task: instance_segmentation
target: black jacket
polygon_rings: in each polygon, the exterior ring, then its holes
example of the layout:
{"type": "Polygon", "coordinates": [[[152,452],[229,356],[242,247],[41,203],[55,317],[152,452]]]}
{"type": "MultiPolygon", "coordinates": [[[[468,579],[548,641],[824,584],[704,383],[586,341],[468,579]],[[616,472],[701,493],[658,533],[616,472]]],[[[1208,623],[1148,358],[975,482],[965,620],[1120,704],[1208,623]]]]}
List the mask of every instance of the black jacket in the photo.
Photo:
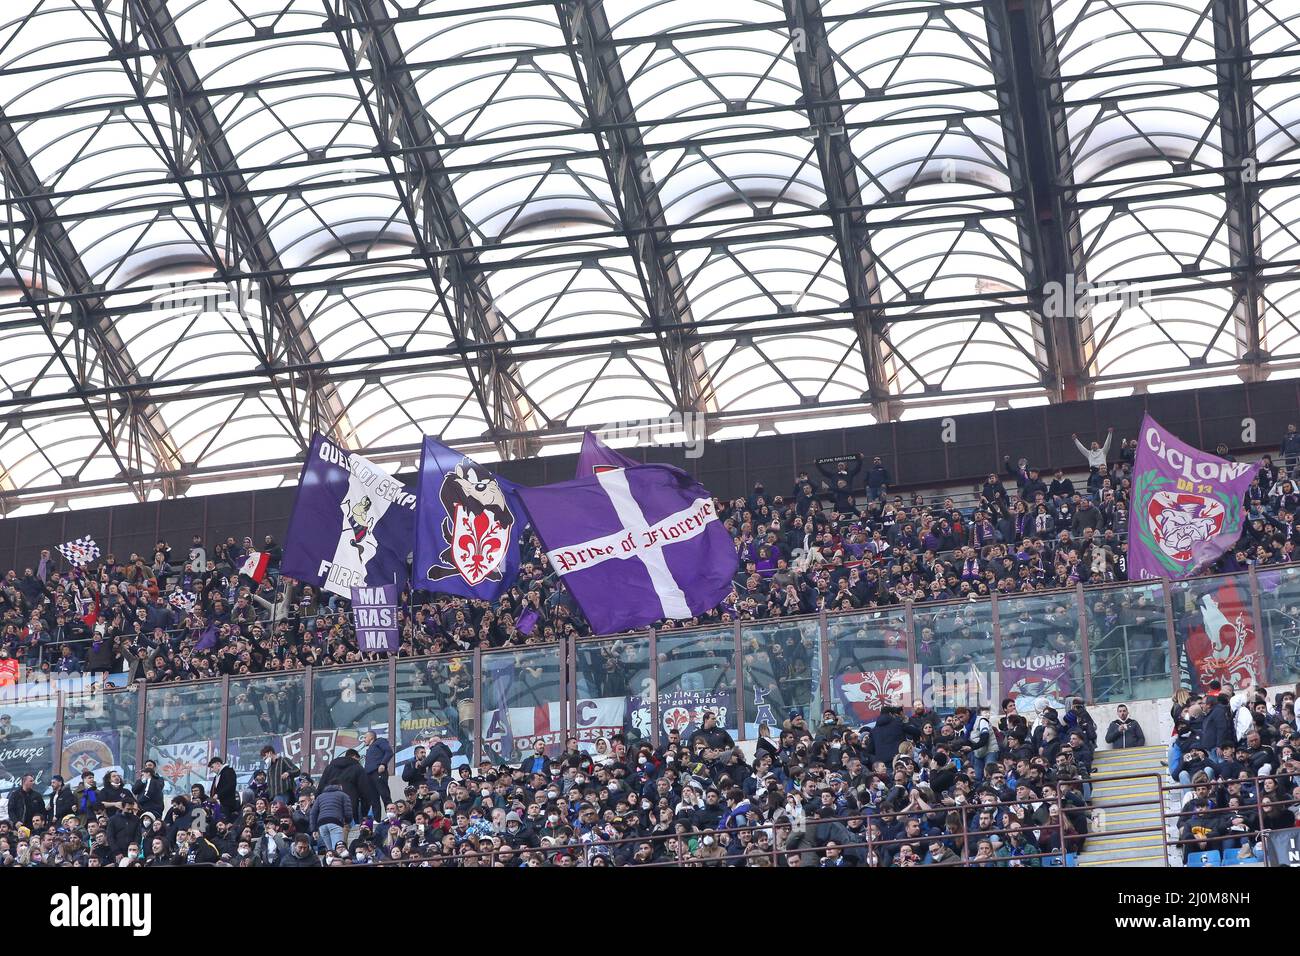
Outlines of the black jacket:
{"type": "Polygon", "coordinates": [[[1105,737],[1106,742],[1111,744],[1117,749],[1133,747],[1140,747],[1145,745],[1145,738],[1141,727],[1136,721],[1130,718],[1123,729],[1119,720],[1113,720],[1110,724],[1105,737]]]}
{"type": "Polygon", "coordinates": [[[734,741],[726,730],[716,725],[708,730],[701,728],[696,730],[690,735],[688,743],[693,752],[696,739],[703,739],[707,747],[713,749],[731,748],[735,746],[734,741]]]}
{"type": "Polygon", "coordinates": [[[871,746],[874,760],[882,761],[889,767],[898,752],[899,746],[905,738],[915,739],[921,735],[919,729],[903,720],[891,712],[881,713],[871,734],[871,746]]]}
{"type": "Polygon", "coordinates": [[[115,854],[125,854],[130,846],[138,844],[142,834],[142,824],[140,816],[133,813],[118,813],[109,818],[106,827],[106,831],[108,842],[115,854]]]}
{"type": "Polygon", "coordinates": [[[24,791],[21,786],[12,790],[9,795],[7,807],[9,821],[20,822],[25,826],[30,826],[33,814],[44,812],[44,802],[34,788],[29,791],[24,791]]]}
{"type": "Polygon", "coordinates": [[[1202,744],[1209,749],[1235,744],[1235,736],[1229,711],[1227,706],[1216,703],[1209,713],[1205,715],[1200,734],[1202,744]]]}
{"type": "Polygon", "coordinates": [[[213,783],[212,797],[220,804],[222,811],[228,820],[233,820],[238,816],[240,805],[236,775],[232,767],[224,766],[213,783]]]}
{"type": "Polygon", "coordinates": [[[354,807],[364,794],[369,793],[365,774],[359,761],[346,756],[341,756],[332,760],[321,776],[318,784],[320,791],[333,784],[338,784],[353,802],[354,807]]]}
{"type": "Polygon", "coordinates": [[[56,793],[51,794],[44,804],[48,820],[52,822],[60,820],[70,813],[76,813],[76,798],[71,788],[65,785],[56,793]]]}
{"type": "Polygon", "coordinates": [[[146,783],[142,777],[137,779],[132,785],[131,789],[140,807],[142,812],[152,812],[157,817],[161,817],[164,812],[164,784],[162,779],[154,773],[146,783]]]}

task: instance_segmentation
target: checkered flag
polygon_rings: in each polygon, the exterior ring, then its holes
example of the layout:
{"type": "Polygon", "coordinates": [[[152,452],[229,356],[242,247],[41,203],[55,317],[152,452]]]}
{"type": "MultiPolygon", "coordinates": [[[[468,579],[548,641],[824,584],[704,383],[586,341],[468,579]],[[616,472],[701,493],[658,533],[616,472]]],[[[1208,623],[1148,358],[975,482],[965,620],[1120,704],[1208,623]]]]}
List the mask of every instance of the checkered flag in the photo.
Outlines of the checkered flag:
{"type": "Polygon", "coordinates": [[[60,552],[73,566],[82,567],[100,558],[101,552],[93,538],[88,536],[57,546],[60,552]]]}
{"type": "Polygon", "coordinates": [[[186,613],[193,611],[197,603],[197,597],[192,591],[176,590],[170,596],[169,601],[172,606],[186,613]]]}

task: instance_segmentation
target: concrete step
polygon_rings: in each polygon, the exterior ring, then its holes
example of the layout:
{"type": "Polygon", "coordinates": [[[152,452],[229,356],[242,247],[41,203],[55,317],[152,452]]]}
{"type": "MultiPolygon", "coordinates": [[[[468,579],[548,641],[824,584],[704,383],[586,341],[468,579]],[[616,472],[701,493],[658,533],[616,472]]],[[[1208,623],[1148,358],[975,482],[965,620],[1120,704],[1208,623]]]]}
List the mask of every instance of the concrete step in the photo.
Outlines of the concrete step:
{"type": "Polygon", "coordinates": [[[1100,792],[1093,790],[1092,803],[1097,806],[1122,806],[1143,804],[1148,802],[1158,807],[1159,803],[1158,793],[1150,790],[1131,790],[1100,792]]]}
{"type": "Polygon", "coordinates": [[[1133,748],[1096,750],[1094,754],[1095,760],[1109,759],[1123,757],[1162,757],[1168,753],[1168,747],[1161,745],[1148,745],[1143,747],[1133,748]]]}
{"type": "MultiPolygon", "coordinates": [[[[1107,843],[1093,844],[1093,838],[1089,837],[1079,857],[1079,866],[1092,866],[1103,865],[1122,866],[1133,860],[1148,860],[1155,857],[1164,866],[1165,854],[1159,835],[1150,839],[1139,835],[1136,843],[1122,843],[1117,840],[1107,843]]],[[[1106,838],[1095,838],[1099,840],[1106,838]]]]}
{"type": "Polygon", "coordinates": [[[1088,853],[1081,855],[1078,861],[1078,867],[1095,867],[1099,866],[1118,867],[1165,867],[1163,852],[1154,852],[1121,857],[1119,856],[1104,859],[1094,858],[1088,853]]]}
{"type": "Polygon", "coordinates": [[[1162,822],[1158,808],[1126,808],[1114,810],[1109,810],[1103,807],[1098,809],[1093,816],[1098,828],[1107,831],[1130,829],[1137,827],[1150,825],[1161,826],[1162,822]]]}
{"type": "Polygon", "coordinates": [[[1145,758],[1107,760],[1093,760],[1094,772],[1099,773],[1113,774],[1147,772],[1156,772],[1163,767],[1158,761],[1145,758]]]}
{"type": "MultiPolygon", "coordinates": [[[[1154,830],[1140,833],[1125,833],[1118,835],[1111,835],[1105,832],[1090,834],[1085,849],[1085,855],[1095,850],[1120,845],[1153,845],[1158,847],[1162,842],[1160,838],[1162,834],[1158,826],[1154,830]]],[[[1139,829],[1138,826],[1117,828],[1123,830],[1139,829]]]]}

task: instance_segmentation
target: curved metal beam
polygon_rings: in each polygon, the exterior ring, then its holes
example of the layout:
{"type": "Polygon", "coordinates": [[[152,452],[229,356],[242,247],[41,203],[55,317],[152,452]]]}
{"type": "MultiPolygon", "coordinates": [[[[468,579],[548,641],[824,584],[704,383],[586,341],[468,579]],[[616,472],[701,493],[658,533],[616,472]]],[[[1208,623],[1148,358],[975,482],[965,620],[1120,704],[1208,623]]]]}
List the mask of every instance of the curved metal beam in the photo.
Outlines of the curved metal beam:
{"type": "MultiPolygon", "coordinates": [[[[326,6],[338,8],[332,16],[336,36],[377,139],[377,145],[389,168],[428,277],[437,291],[454,340],[460,346],[472,341],[508,342],[507,325],[493,300],[473,239],[472,229],[460,206],[436,142],[435,125],[425,109],[383,0],[327,0],[326,6]],[[413,148],[400,172],[393,157],[393,138],[400,147],[413,148]],[[368,94],[360,78],[363,73],[375,84],[373,94],[368,94]],[[453,302],[448,303],[442,289],[444,281],[450,285],[453,302]],[[371,65],[365,72],[359,63],[362,53],[371,65]],[[355,47],[347,41],[349,32],[357,38],[355,47]]],[[[462,362],[500,455],[524,455],[536,450],[529,442],[510,442],[505,436],[533,430],[546,415],[528,396],[507,349],[473,361],[467,358],[462,362]]]]}
{"type": "Polygon", "coordinates": [[[879,308],[883,303],[877,270],[866,222],[866,213],[849,138],[835,65],[819,0],[784,0],[784,7],[791,26],[793,54],[801,82],[802,105],[812,128],[829,214],[834,224],[836,241],[869,390],[865,398],[872,402],[877,421],[889,421],[896,417],[890,398],[890,378],[882,347],[886,343],[885,322],[879,308]]]}
{"type": "Polygon", "coordinates": [[[1229,252],[1231,264],[1236,272],[1231,309],[1242,363],[1242,377],[1249,382],[1264,378],[1263,364],[1268,358],[1261,341],[1259,268],[1262,249],[1256,170],[1255,106],[1251,77],[1251,46],[1247,0],[1212,0],[1219,106],[1218,120],[1221,138],[1229,252]]]}
{"type": "Polygon", "coordinates": [[[673,398],[679,410],[706,413],[715,406],[712,384],[694,332],[694,317],[675,251],[666,246],[673,236],[659,198],[659,193],[606,11],[601,0],[575,0],[555,7],[591,120],[605,130],[601,135],[606,171],[642,283],[652,327],[658,339],[673,398]],[[573,51],[582,50],[581,62],[573,51]]]}
{"type": "MultiPolygon", "coordinates": [[[[162,69],[172,112],[188,128],[191,144],[203,168],[213,174],[212,182],[227,218],[227,234],[236,247],[231,258],[250,261],[258,271],[283,275],[284,268],[256,203],[252,200],[236,157],[223,130],[165,0],[128,0],[128,11],[162,69]]],[[[259,357],[270,368],[285,355],[292,356],[294,364],[324,361],[299,301],[286,278],[263,278],[263,303],[281,339],[277,344],[269,334],[259,357]]],[[[345,444],[347,437],[346,407],[333,384],[310,377],[301,383],[309,395],[309,426],[345,444]]],[[[300,433],[290,407],[296,400],[296,389],[281,397],[289,417],[294,418],[292,429],[304,451],[310,443],[310,435],[300,433]]],[[[212,267],[225,275],[227,263],[219,256],[212,267]]],[[[207,217],[198,207],[193,212],[200,223],[207,217]]]]}
{"type": "Polygon", "coordinates": [[[1042,327],[1050,380],[1043,383],[1059,401],[1088,399],[1092,373],[1086,346],[1094,340],[1090,315],[1076,316],[1070,308],[1059,315],[1045,304],[1075,299],[1072,291],[1086,284],[1084,245],[1078,209],[1063,188],[1074,184],[1072,153],[1063,95],[1057,36],[1051,0],[993,0],[988,19],[992,58],[999,77],[1003,124],[1014,184],[1024,190],[1026,208],[1021,218],[1030,218],[1028,248],[1022,247],[1030,266],[1029,281],[1040,300],[1036,311],[1042,327]]]}
{"type": "MultiPolygon", "coordinates": [[[[138,440],[146,440],[160,472],[179,472],[183,466],[179,451],[157,406],[145,394],[118,417],[134,430],[125,461],[117,448],[120,435],[113,434],[111,409],[98,409],[86,391],[88,372],[93,366],[83,354],[70,361],[64,350],[70,342],[81,352],[81,335],[90,339],[109,385],[130,387],[148,384],[132,361],[126,346],[97,295],[99,290],[85,267],[66,229],[57,219],[54,203],[44,195],[47,191],[11,123],[0,116],[0,158],[6,183],[16,188],[23,198],[17,203],[26,218],[34,244],[53,271],[64,291],[80,295],[67,306],[73,321],[72,335],[61,343],[55,335],[53,314],[46,313],[41,323],[55,354],[100,434],[101,439],[121,470],[122,478],[142,502],[148,491],[143,476],[146,471],[138,440]],[[100,420],[100,411],[108,411],[109,428],[100,420]]],[[[30,285],[18,269],[17,256],[6,246],[5,258],[19,285],[26,290],[30,285]]],[[[171,479],[163,481],[164,492],[170,494],[176,489],[171,479]]]]}

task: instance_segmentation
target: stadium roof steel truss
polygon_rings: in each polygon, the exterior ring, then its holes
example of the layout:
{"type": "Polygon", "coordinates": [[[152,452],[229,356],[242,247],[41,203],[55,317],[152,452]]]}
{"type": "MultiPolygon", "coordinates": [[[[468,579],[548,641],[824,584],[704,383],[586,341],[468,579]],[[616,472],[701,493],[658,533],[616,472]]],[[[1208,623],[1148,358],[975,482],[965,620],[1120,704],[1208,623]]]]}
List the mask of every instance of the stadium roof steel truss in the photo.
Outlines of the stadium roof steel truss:
{"type": "Polygon", "coordinates": [[[1259,0],[496,0],[25,0],[0,11],[0,501],[24,509],[159,496],[293,478],[313,429],[383,461],[411,466],[426,432],[489,458],[568,449],[581,428],[695,412],[716,437],[1045,401],[1290,373],[1300,368],[1300,186],[1300,11],[1259,0]]]}

